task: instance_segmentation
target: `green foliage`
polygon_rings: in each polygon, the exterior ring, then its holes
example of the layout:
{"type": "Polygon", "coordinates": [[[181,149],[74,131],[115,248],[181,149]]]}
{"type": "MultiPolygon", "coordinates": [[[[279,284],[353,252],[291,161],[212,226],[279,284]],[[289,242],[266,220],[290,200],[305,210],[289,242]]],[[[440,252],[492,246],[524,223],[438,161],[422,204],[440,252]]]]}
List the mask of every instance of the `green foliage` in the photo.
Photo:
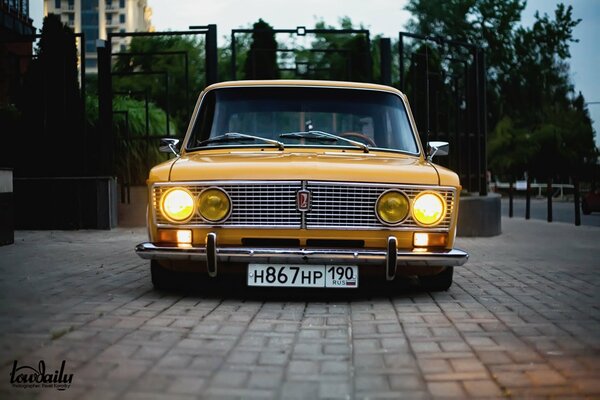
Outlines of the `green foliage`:
{"type": "MultiPolygon", "coordinates": [[[[117,141],[117,146],[115,150],[116,170],[119,181],[136,185],[144,184],[150,168],[155,165],[168,159],[168,155],[158,152],[159,138],[166,136],[166,128],[167,120],[165,111],[153,103],[148,103],[148,110],[146,114],[146,102],[124,96],[114,96],[113,101],[113,108],[114,112],[113,125],[117,141]],[[148,117],[148,132],[146,132],[146,117],[148,117]],[[144,139],[147,134],[151,138],[148,140],[144,139]]],[[[86,107],[89,130],[98,134],[98,101],[96,96],[87,96],[86,101],[86,107]]],[[[175,133],[176,127],[173,121],[170,121],[170,131],[175,133]]]]}
{"type": "Polygon", "coordinates": [[[508,116],[504,116],[496,125],[494,129],[494,134],[488,142],[489,166],[493,171],[502,171],[514,179],[516,177],[529,166],[529,162],[533,154],[537,153],[538,149],[538,145],[531,137],[531,133],[522,128],[515,127],[514,121],[508,116]]]}
{"type": "Polygon", "coordinates": [[[219,78],[222,80],[235,80],[244,76],[245,61],[251,45],[252,37],[250,34],[237,33],[236,36],[236,72],[234,76],[232,76],[231,65],[232,45],[231,36],[224,37],[225,43],[223,47],[218,48],[218,62],[219,78]]]}
{"type": "MultiPolygon", "coordinates": [[[[252,34],[236,34],[236,61],[237,67],[236,76],[243,76],[247,79],[273,79],[277,78],[290,79],[298,78],[361,81],[372,82],[370,61],[373,55],[377,57],[376,62],[378,66],[378,48],[376,39],[372,41],[370,49],[364,34],[340,34],[319,33],[302,38],[292,33],[286,41],[278,44],[271,26],[261,19],[252,26],[257,31],[252,34]],[[295,50],[292,52],[275,52],[277,48],[295,50]],[[292,70],[279,70],[284,65],[292,70]]],[[[231,77],[231,49],[225,48],[219,51],[221,76],[231,77]]],[[[340,29],[353,29],[353,23],[347,16],[339,20],[340,29]]],[[[319,20],[315,25],[315,29],[338,29],[319,20]]]]}
{"type": "MultiPolygon", "coordinates": [[[[125,54],[117,57],[112,71],[121,73],[113,76],[113,89],[115,93],[124,92],[130,97],[142,100],[148,99],[162,109],[167,111],[177,126],[181,128],[186,127],[198,95],[205,85],[204,38],[195,36],[154,36],[150,37],[133,37],[127,52],[136,54],[131,55],[125,54]],[[187,53],[187,75],[186,72],[186,57],[187,53]],[[131,73],[135,75],[121,75],[131,73]]],[[[181,136],[186,132],[169,132],[181,136]]]]}
{"type": "MultiPolygon", "coordinates": [[[[371,56],[371,50],[364,34],[347,34],[341,35],[337,34],[317,33],[311,44],[312,50],[321,50],[322,52],[316,51],[306,53],[306,57],[309,64],[313,69],[310,78],[368,82],[372,81],[370,64],[371,56]]],[[[355,29],[350,17],[344,17],[339,20],[340,29],[355,29]]],[[[315,29],[337,29],[335,26],[327,25],[324,21],[320,21],[315,24],[315,29]]],[[[363,29],[362,25],[359,29],[363,29]]]]}
{"type": "MultiPolygon", "coordinates": [[[[572,6],[557,5],[553,18],[535,13],[535,23],[530,27],[519,26],[521,14],[525,6],[525,0],[450,0],[442,2],[431,0],[410,0],[406,8],[414,16],[409,25],[411,31],[430,36],[437,36],[476,44],[485,50],[487,69],[488,126],[492,127],[489,140],[489,164],[495,173],[515,176],[529,170],[535,177],[542,178],[585,174],[597,158],[592,127],[582,96],[575,97],[569,77],[568,59],[570,43],[578,41],[573,37],[573,30],[581,20],[573,19],[572,6]]],[[[458,58],[465,55],[462,50],[449,48],[450,54],[458,58]]]]}

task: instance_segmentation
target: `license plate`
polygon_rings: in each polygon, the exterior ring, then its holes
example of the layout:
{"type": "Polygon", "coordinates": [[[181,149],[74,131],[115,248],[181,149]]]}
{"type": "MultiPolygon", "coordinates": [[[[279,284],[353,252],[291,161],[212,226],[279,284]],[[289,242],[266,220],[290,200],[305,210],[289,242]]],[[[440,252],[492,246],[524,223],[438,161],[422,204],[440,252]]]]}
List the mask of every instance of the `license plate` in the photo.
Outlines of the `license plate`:
{"type": "Polygon", "coordinates": [[[320,265],[308,265],[302,264],[298,265],[280,264],[248,264],[247,282],[248,286],[279,287],[297,287],[320,288],[358,288],[358,266],[320,265]]]}

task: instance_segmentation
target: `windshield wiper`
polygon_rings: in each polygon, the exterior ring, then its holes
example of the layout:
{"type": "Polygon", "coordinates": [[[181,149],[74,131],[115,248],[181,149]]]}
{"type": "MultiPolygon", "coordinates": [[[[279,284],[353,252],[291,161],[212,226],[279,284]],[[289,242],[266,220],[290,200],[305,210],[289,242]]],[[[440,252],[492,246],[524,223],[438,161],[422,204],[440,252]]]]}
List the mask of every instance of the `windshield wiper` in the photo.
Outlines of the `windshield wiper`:
{"type": "Polygon", "coordinates": [[[197,145],[199,147],[211,143],[224,142],[228,141],[243,140],[256,140],[276,146],[280,150],[284,150],[285,147],[283,143],[279,141],[265,138],[258,136],[250,135],[234,132],[229,132],[224,134],[198,142],[197,145]]]}
{"type": "Polygon", "coordinates": [[[311,130],[309,131],[299,132],[295,132],[285,133],[278,136],[281,138],[294,138],[317,139],[325,139],[339,141],[344,141],[362,149],[365,153],[369,153],[369,148],[366,144],[333,134],[327,132],[315,130],[311,130]]]}

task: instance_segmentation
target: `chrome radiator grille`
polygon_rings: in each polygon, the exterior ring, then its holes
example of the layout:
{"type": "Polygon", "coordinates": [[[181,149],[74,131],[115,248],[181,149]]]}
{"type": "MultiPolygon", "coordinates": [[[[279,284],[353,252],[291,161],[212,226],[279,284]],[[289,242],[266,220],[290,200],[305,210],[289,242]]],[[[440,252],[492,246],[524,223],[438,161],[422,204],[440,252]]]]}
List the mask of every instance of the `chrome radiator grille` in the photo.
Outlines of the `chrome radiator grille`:
{"type": "MultiPolygon", "coordinates": [[[[362,185],[319,182],[308,182],[307,188],[312,194],[312,207],[306,216],[306,223],[308,228],[330,228],[335,227],[357,229],[379,228],[383,226],[376,217],[374,208],[377,199],[384,191],[394,188],[401,190],[408,196],[411,202],[425,188],[399,185],[395,186],[363,184],[362,185]]],[[[434,189],[445,199],[448,211],[443,221],[434,228],[438,229],[449,229],[454,204],[453,199],[453,189],[434,189]]],[[[410,216],[398,227],[411,228],[420,228],[410,216]]]]}
{"type": "MultiPolygon", "coordinates": [[[[222,182],[212,182],[206,185],[182,185],[190,190],[192,194],[196,196],[203,190],[212,186],[218,186],[229,194],[233,206],[231,215],[226,221],[218,225],[244,227],[277,227],[288,228],[301,226],[301,215],[296,206],[296,192],[301,189],[301,181],[293,182],[275,182],[271,183],[265,182],[255,183],[251,182],[234,184],[222,182]]],[[[170,224],[160,213],[159,208],[161,195],[172,186],[154,186],[154,206],[157,224],[170,224]]],[[[186,225],[206,225],[206,223],[197,213],[186,225]]]]}
{"type": "MultiPolygon", "coordinates": [[[[230,218],[219,225],[233,227],[264,228],[300,228],[304,226],[308,229],[380,229],[384,227],[376,217],[374,209],[376,200],[384,191],[394,188],[403,191],[412,201],[420,191],[429,189],[437,192],[446,200],[447,212],[443,221],[432,229],[439,230],[448,230],[454,213],[454,189],[448,188],[359,183],[355,184],[332,182],[311,181],[305,182],[304,188],[311,192],[311,209],[305,213],[304,224],[302,213],[297,209],[296,193],[303,188],[303,182],[299,181],[248,182],[216,182],[180,183],[195,195],[199,194],[204,189],[213,186],[220,187],[229,194],[233,206],[230,218]]],[[[173,185],[154,185],[152,200],[158,225],[171,225],[162,215],[159,210],[160,199],[163,193],[173,185]]],[[[423,229],[409,216],[403,223],[391,229],[423,229]]],[[[197,214],[185,225],[205,226],[209,225],[197,214]]]]}

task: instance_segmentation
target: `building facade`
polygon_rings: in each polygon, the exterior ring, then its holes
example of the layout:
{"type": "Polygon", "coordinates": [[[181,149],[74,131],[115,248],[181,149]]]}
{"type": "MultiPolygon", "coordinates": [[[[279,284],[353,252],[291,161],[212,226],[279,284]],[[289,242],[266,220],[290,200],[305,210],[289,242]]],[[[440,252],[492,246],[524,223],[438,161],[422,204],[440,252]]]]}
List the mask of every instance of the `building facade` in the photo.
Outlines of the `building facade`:
{"type": "MultiPolygon", "coordinates": [[[[85,37],[84,45],[86,60],[86,71],[94,73],[97,69],[96,39],[107,39],[107,33],[152,31],[151,18],[152,10],[147,4],[147,0],[44,0],[44,16],[51,13],[60,15],[62,21],[77,33],[82,32],[85,37]]],[[[128,38],[113,38],[111,44],[115,52],[127,50],[128,38]]]]}
{"type": "Polygon", "coordinates": [[[0,0],[0,109],[11,103],[19,89],[19,83],[23,75],[29,66],[32,58],[32,44],[33,40],[32,36],[35,32],[33,22],[29,16],[29,0],[0,0]]]}

